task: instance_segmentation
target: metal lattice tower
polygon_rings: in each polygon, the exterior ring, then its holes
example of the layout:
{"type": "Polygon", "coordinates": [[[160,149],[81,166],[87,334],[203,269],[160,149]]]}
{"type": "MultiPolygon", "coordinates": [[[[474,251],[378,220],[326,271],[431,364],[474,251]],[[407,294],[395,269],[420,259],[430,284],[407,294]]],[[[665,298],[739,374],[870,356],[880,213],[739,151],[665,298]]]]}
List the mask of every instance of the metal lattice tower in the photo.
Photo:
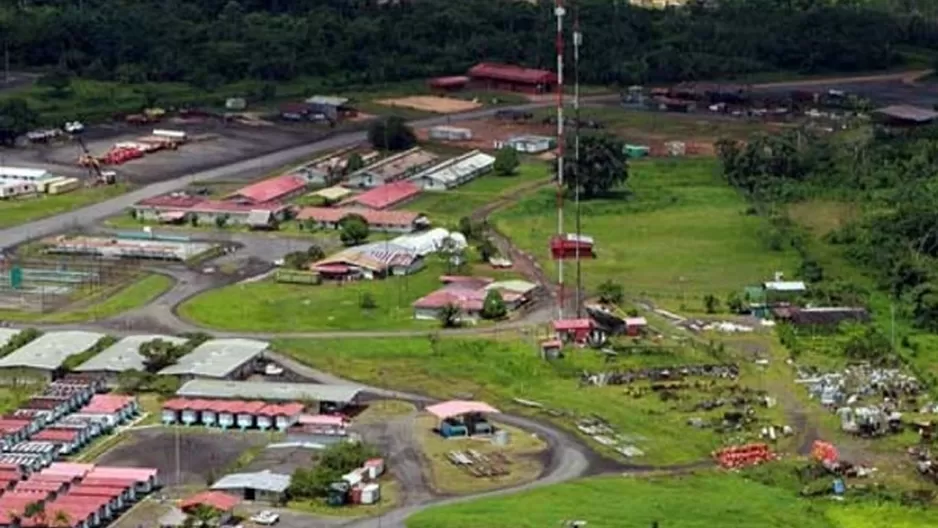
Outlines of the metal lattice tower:
{"type": "MultiPolygon", "coordinates": [[[[557,227],[557,236],[562,238],[564,234],[563,196],[564,188],[564,154],[565,148],[563,107],[564,103],[563,62],[564,45],[563,34],[563,20],[566,13],[562,0],[555,0],[556,31],[557,89],[556,107],[557,117],[557,227]]],[[[564,264],[562,258],[557,261],[559,290],[558,311],[559,319],[563,319],[564,315],[565,292],[564,285],[564,264]]]]}

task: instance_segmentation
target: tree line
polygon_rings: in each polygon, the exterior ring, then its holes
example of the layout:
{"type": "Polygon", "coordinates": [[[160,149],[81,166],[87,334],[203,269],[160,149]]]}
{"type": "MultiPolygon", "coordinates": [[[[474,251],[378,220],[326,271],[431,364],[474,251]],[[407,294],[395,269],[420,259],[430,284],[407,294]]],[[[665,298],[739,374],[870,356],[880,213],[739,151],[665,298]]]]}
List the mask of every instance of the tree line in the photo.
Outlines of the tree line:
{"type": "MultiPolygon", "coordinates": [[[[382,5],[368,0],[315,0],[291,3],[281,0],[26,0],[0,5],[0,41],[14,68],[46,67],[88,78],[125,82],[187,82],[204,89],[247,79],[276,82],[303,77],[319,78],[325,87],[384,83],[460,72],[478,61],[501,61],[551,69],[554,65],[554,20],[552,2],[465,0],[460,2],[418,1],[382,5]]],[[[874,70],[898,63],[897,45],[938,43],[936,23],[918,15],[894,15],[866,8],[862,2],[818,0],[723,0],[681,9],[647,10],[620,1],[580,0],[576,6],[585,36],[579,75],[586,83],[621,84],[726,77],[760,71],[782,70],[806,72],[874,70]]]]}
{"type": "Polygon", "coordinates": [[[801,276],[807,280],[818,282],[817,294],[825,296],[823,301],[844,304],[858,304],[866,296],[861,285],[828,280],[821,265],[812,258],[808,242],[781,212],[785,204],[812,198],[822,198],[850,204],[857,212],[853,219],[825,235],[825,242],[833,245],[876,280],[875,286],[891,294],[894,301],[919,328],[938,331],[938,243],[938,126],[899,131],[876,127],[869,134],[821,135],[803,130],[756,138],[744,145],[729,141],[721,141],[718,150],[727,180],[750,197],[756,208],[768,213],[774,224],[772,236],[773,249],[782,249],[787,242],[802,255],[801,276]]]}

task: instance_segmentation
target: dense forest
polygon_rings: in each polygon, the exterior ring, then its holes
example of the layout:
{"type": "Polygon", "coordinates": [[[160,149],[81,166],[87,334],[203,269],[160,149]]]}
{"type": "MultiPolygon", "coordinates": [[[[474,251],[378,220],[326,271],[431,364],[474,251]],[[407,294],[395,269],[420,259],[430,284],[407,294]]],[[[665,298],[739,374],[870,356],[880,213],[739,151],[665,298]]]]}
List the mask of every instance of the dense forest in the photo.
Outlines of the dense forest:
{"type": "MultiPolygon", "coordinates": [[[[842,249],[844,254],[872,275],[878,282],[878,287],[891,293],[894,299],[920,328],[938,331],[938,189],[938,126],[900,132],[876,129],[867,136],[821,136],[805,131],[792,131],[783,135],[761,137],[744,145],[724,140],[718,145],[727,180],[748,195],[755,203],[769,211],[782,212],[785,204],[807,199],[823,199],[848,204],[859,213],[854,220],[826,235],[826,242],[842,249]]],[[[824,271],[813,258],[804,240],[796,236],[791,239],[792,246],[803,254],[802,277],[823,283],[824,271]]],[[[850,304],[860,300],[855,287],[842,284],[838,301],[850,304]]],[[[776,225],[784,224],[784,214],[775,217],[776,225]]]]}
{"type": "MultiPolygon", "coordinates": [[[[337,85],[380,83],[458,72],[481,60],[496,60],[553,68],[553,2],[536,5],[522,1],[490,0],[378,2],[365,0],[89,0],[9,0],[0,5],[0,38],[13,68],[58,68],[88,78],[134,82],[186,81],[204,89],[243,79],[281,81],[303,76],[319,77],[337,85]]],[[[609,84],[727,77],[751,72],[780,70],[805,72],[874,70],[896,64],[900,44],[938,45],[936,25],[915,14],[889,15],[863,6],[864,0],[727,0],[684,9],[644,10],[616,0],[580,0],[576,6],[585,36],[581,74],[586,82],[609,84]]]]}

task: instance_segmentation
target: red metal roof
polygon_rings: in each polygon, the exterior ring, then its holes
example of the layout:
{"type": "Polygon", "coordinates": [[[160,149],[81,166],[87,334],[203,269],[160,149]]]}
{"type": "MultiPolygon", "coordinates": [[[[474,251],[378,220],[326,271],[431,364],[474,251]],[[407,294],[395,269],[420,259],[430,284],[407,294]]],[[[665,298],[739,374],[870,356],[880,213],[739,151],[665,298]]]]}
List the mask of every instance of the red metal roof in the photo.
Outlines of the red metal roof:
{"type": "Polygon", "coordinates": [[[201,505],[209,506],[221,511],[226,512],[234,508],[241,500],[237,497],[227,493],[216,491],[203,491],[184,500],[180,503],[180,509],[185,510],[201,505]]]}
{"type": "Polygon", "coordinates": [[[340,203],[343,205],[352,203],[356,203],[374,209],[384,209],[404,201],[418,195],[421,191],[420,187],[408,180],[403,180],[383,185],[354,197],[348,199],[340,203]]]}
{"type": "Polygon", "coordinates": [[[484,301],[485,293],[475,289],[469,289],[454,287],[446,287],[435,291],[419,299],[412,304],[413,308],[434,309],[439,309],[447,305],[452,304],[465,311],[481,311],[484,301]]]}
{"type": "Polygon", "coordinates": [[[113,414],[129,406],[135,401],[135,397],[129,396],[106,394],[94,395],[89,403],[80,411],[84,413],[101,414],[113,414]]]}
{"type": "Polygon", "coordinates": [[[301,209],[297,216],[298,221],[310,219],[320,222],[336,223],[348,216],[354,214],[361,216],[371,225],[386,225],[404,227],[411,226],[421,215],[415,212],[407,211],[386,211],[349,207],[330,208],[326,207],[306,207],[301,209]]]}
{"type": "Polygon", "coordinates": [[[557,84],[557,77],[555,73],[550,71],[538,69],[534,69],[513,65],[494,63],[481,63],[472,67],[468,72],[469,76],[475,78],[488,79],[528,84],[557,84]]]}
{"type": "Polygon", "coordinates": [[[33,435],[32,439],[38,441],[60,441],[71,442],[78,438],[81,431],[78,429],[45,429],[34,435],[33,435]]]}
{"type": "Polygon", "coordinates": [[[593,328],[593,323],[591,319],[569,319],[567,320],[559,320],[553,321],[553,326],[556,331],[589,330],[593,328]]]}
{"type": "Polygon", "coordinates": [[[68,495],[77,496],[100,496],[113,498],[120,497],[123,493],[127,491],[126,487],[107,486],[109,487],[101,486],[78,485],[69,490],[68,495]]]}
{"type": "Polygon", "coordinates": [[[265,203],[280,199],[286,196],[303,189],[306,187],[306,181],[303,177],[293,174],[288,174],[269,179],[246,186],[229,196],[231,197],[244,198],[256,204],[265,203]]]}
{"type": "Polygon", "coordinates": [[[274,417],[279,416],[283,416],[288,417],[297,416],[303,412],[304,406],[298,403],[287,403],[283,404],[277,404],[267,405],[256,413],[262,416],[274,417]]]}
{"type": "Polygon", "coordinates": [[[137,206],[148,207],[174,208],[187,209],[192,207],[202,202],[202,198],[196,196],[177,194],[168,194],[144,199],[136,203],[137,206]]]}
{"type": "Polygon", "coordinates": [[[431,87],[442,88],[457,88],[466,85],[471,79],[467,76],[443,76],[429,79],[428,83],[431,87]]]}

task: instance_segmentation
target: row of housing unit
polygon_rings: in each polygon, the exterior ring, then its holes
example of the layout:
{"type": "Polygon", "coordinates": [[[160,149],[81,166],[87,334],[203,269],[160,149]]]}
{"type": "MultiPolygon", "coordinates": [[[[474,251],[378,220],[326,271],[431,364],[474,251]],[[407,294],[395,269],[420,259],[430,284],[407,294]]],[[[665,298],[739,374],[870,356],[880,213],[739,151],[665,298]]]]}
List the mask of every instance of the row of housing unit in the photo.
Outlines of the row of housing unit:
{"type": "Polygon", "coordinates": [[[162,408],[162,422],[167,425],[180,424],[188,426],[199,425],[224,429],[237,428],[242,430],[253,428],[262,430],[275,429],[283,431],[298,423],[305,407],[299,403],[271,404],[259,401],[227,400],[209,400],[178,398],[165,401],[162,408]]]}
{"type": "Polygon", "coordinates": [[[101,466],[90,464],[54,463],[41,471],[30,474],[8,471],[0,472],[0,527],[7,528],[94,528],[107,524],[160,486],[158,470],[151,468],[132,468],[101,466]],[[41,512],[28,518],[27,509],[38,503],[42,508],[41,512]]]}
{"type": "Polygon", "coordinates": [[[26,472],[36,471],[50,464],[59,457],[75,453],[99,436],[110,433],[114,428],[131,420],[140,411],[136,399],[130,396],[103,394],[88,395],[89,385],[56,383],[51,384],[57,395],[46,394],[32,399],[11,414],[0,420],[0,448],[0,465],[15,466],[26,472]]]}

